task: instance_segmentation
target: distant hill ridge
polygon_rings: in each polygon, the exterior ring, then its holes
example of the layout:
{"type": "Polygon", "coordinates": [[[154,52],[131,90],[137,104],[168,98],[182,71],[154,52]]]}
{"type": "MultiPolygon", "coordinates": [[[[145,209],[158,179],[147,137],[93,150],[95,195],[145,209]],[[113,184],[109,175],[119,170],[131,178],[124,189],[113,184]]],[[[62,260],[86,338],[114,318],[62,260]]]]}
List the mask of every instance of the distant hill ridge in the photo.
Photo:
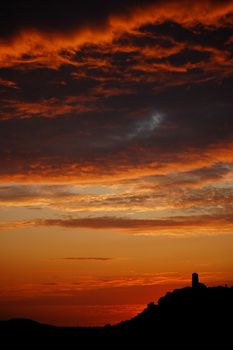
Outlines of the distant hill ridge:
{"type": "Polygon", "coordinates": [[[199,281],[198,275],[195,272],[192,276],[192,287],[187,287],[169,292],[164,296],[159,299],[158,304],[150,303],[144,311],[131,319],[113,326],[107,325],[104,327],[59,327],[41,324],[34,321],[22,319],[17,319],[6,321],[0,321],[0,334],[2,338],[7,337],[9,341],[12,336],[24,342],[26,339],[31,338],[43,343],[52,340],[54,344],[63,342],[83,342],[87,345],[102,343],[101,345],[125,341],[137,344],[146,342],[148,344],[156,338],[157,342],[161,342],[169,344],[179,344],[186,343],[186,339],[192,339],[192,343],[198,342],[209,344],[219,342],[228,344],[232,336],[233,298],[233,287],[222,286],[212,287],[207,287],[199,281]]]}

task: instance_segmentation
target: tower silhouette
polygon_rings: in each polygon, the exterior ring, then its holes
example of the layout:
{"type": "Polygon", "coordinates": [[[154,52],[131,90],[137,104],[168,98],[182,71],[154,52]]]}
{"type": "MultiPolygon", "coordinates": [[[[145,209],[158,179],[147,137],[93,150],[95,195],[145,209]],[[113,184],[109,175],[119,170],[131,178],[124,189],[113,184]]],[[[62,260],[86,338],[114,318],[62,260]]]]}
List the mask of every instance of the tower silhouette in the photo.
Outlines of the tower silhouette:
{"type": "Polygon", "coordinates": [[[192,276],[192,288],[197,288],[199,285],[199,278],[198,273],[193,273],[192,276]]]}

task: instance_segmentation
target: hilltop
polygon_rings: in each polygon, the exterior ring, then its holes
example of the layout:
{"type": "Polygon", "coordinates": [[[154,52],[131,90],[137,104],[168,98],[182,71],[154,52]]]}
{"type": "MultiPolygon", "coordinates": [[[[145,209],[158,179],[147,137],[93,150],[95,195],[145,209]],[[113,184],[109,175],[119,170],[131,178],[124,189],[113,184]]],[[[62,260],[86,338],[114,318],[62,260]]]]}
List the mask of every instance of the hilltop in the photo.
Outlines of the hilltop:
{"type": "Polygon", "coordinates": [[[187,287],[169,292],[159,300],[157,304],[150,302],[145,310],[133,318],[113,326],[109,325],[102,327],[59,327],[41,324],[30,320],[18,319],[0,322],[0,328],[1,338],[6,338],[10,341],[15,339],[24,345],[32,339],[36,343],[45,344],[50,341],[55,345],[65,344],[71,346],[71,344],[99,345],[108,347],[125,342],[129,342],[132,344],[143,344],[147,346],[156,340],[156,344],[182,345],[187,344],[187,341],[193,344],[227,344],[231,334],[233,307],[233,287],[222,286],[214,287],[207,287],[199,282],[191,287],[187,287]]]}

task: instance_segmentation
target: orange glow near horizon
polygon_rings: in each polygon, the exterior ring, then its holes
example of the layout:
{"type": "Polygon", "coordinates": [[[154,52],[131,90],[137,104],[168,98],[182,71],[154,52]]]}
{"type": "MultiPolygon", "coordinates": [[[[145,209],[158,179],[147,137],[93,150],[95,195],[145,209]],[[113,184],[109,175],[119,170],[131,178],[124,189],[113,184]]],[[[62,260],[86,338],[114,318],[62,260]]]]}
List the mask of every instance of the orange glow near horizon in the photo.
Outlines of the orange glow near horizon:
{"type": "Polygon", "coordinates": [[[201,280],[209,285],[232,283],[231,247],[233,243],[233,236],[225,236],[224,241],[220,236],[179,238],[134,236],[124,235],[111,231],[97,233],[92,230],[83,230],[43,229],[45,230],[25,228],[20,230],[1,234],[2,247],[1,252],[1,318],[20,316],[32,318],[42,322],[52,323],[62,325],[103,325],[107,323],[115,323],[133,316],[144,309],[151,300],[155,301],[166,292],[172,289],[190,285],[191,281],[191,273],[194,269],[199,271],[201,280]],[[85,257],[85,253],[91,255],[85,257]]]}

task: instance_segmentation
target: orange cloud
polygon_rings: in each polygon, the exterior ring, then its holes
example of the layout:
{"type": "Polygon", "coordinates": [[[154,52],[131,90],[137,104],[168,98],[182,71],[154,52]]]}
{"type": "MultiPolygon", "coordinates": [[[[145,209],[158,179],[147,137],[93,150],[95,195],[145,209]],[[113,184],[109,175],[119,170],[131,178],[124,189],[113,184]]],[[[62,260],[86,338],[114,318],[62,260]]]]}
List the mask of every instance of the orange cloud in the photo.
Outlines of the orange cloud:
{"type": "Polygon", "coordinates": [[[73,162],[72,160],[66,159],[45,157],[37,160],[30,159],[30,161],[24,169],[24,162],[19,159],[10,160],[2,158],[2,166],[0,178],[2,183],[64,183],[68,182],[73,183],[87,184],[94,183],[102,184],[107,182],[133,179],[144,176],[155,175],[163,175],[178,172],[185,172],[190,171],[204,167],[210,167],[220,163],[224,163],[229,164],[233,163],[233,145],[231,141],[226,141],[214,143],[202,149],[191,148],[179,151],[174,150],[172,154],[164,149],[151,149],[148,153],[143,147],[132,146],[118,153],[114,156],[105,154],[101,155],[90,161],[86,160],[73,162]],[[135,162],[134,154],[136,156],[137,162],[135,162]],[[158,152],[155,157],[155,152],[158,152]]]}
{"type": "Polygon", "coordinates": [[[94,103],[96,99],[95,97],[77,96],[70,96],[61,100],[56,98],[44,99],[40,101],[36,102],[27,102],[21,101],[5,100],[5,108],[10,109],[10,111],[0,111],[0,120],[19,119],[26,119],[31,118],[36,116],[40,117],[53,118],[68,115],[74,113],[79,113],[96,110],[95,109],[94,103]]]}
{"type": "Polygon", "coordinates": [[[77,29],[59,30],[50,31],[36,28],[30,29],[22,28],[13,37],[2,40],[0,44],[0,63],[2,67],[7,67],[21,65],[32,67],[40,65],[55,68],[67,63],[75,65],[73,58],[74,53],[82,46],[86,44],[99,44],[108,43],[119,37],[125,32],[132,33],[139,27],[146,24],[163,22],[167,20],[171,20],[179,23],[185,26],[191,26],[200,23],[206,26],[220,26],[225,23],[231,21],[231,16],[233,9],[233,5],[231,1],[217,2],[208,0],[191,2],[183,1],[170,1],[154,3],[134,4],[131,9],[126,7],[126,11],[115,13],[110,13],[104,21],[98,25],[84,25],[77,29]]]}
{"type": "Polygon", "coordinates": [[[17,84],[13,81],[0,78],[0,86],[7,87],[7,88],[11,88],[18,89],[18,88],[17,84]]]}
{"type": "Polygon", "coordinates": [[[24,206],[32,208],[48,208],[62,212],[104,212],[108,213],[128,210],[135,212],[157,212],[161,210],[168,210],[193,207],[202,214],[201,205],[216,207],[220,205],[225,206],[230,205],[233,198],[233,194],[229,186],[232,180],[233,171],[231,167],[226,165],[219,164],[209,168],[205,167],[188,172],[169,173],[165,175],[156,175],[131,179],[127,181],[116,181],[114,183],[105,183],[104,187],[98,184],[99,193],[96,193],[91,185],[82,186],[68,185],[24,185],[0,186],[0,205],[7,207],[20,207],[24,206]]]}

